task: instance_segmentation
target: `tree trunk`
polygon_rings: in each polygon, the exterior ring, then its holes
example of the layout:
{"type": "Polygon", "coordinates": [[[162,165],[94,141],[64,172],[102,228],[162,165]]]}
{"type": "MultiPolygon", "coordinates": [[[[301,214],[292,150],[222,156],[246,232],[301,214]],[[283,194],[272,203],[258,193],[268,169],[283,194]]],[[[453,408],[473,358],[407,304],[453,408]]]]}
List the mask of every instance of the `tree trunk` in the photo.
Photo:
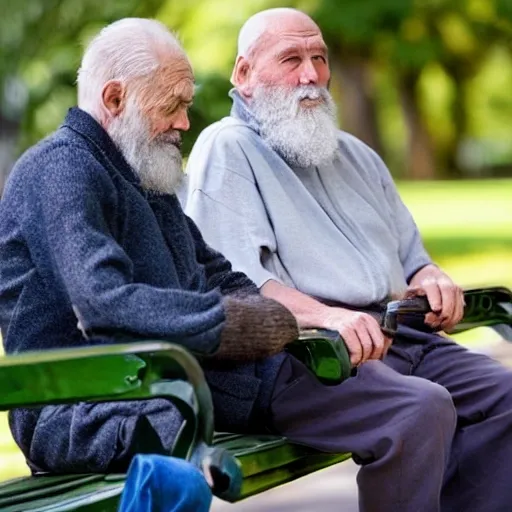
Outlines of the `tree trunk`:
{"type": "Polygon", "coordinates": [[[420,110],[417,91],[417,84],[419,77],[419,72],[407,72],[399,76],[398,81],[398,87],[401,105],[408,133],[408,141],[406,161],[406,176],[412,179],[421,180],[434,179],[436,176],[436,165],[432,142],[420,110]]]}
{"type": "Polygon", "coordinates": [[[454,133],[446,152],[446,162],[447,160],[446,173],[449,178],[460,178],[463,174],[458,162],[457,157],[461,142],[463,141],[468,131],[468,119],[466,107],[466,78],[463,72],[460,72],[456,69],[445,68],[445,71],[452,80],[454,88],[454,93],[451,111],[452,113],[452,120],[454,128],[454,133]]]}
{"type": "Polygon", "coordinates": [[[334,79],[340,84],[342,100],[342,123],[343,129],[362,140],[382,156],[383,147],[377,121],[377,116],[371,72],[366,59],[358,57],[345,57],[339,52],[331,58],[331,71],[334,79]]]}

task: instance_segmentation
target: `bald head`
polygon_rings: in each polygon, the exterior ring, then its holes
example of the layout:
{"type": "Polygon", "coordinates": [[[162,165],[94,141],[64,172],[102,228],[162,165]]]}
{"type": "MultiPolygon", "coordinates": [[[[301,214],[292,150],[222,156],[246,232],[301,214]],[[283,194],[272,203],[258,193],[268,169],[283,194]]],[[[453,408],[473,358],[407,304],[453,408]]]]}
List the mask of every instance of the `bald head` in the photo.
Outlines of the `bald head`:
{"type": "Polygon", "coordinates": [[[238,48],[237,55],[247,57],[255,50],[259,43],[266,35],[300,31],[306,33],[316,33],[320,34],[320,29],[312,19],[306,14],[298,10],[290,8],[275,8],[259,12],[249,18],[241,28],[238,39],[238,48]]]}
{"type": "Polygon", "coordinates": [[[238,43],[238,54],[231,80],[242,96],[250,98],[258,86],[284,86],[290,88],[301,85],[317,85],[326,87],[330,76],[327,60],[327,50],[320,29],[308,15],[295,9],[287,8],[276,8],[260,12],[249,18],[240,31],[238,43]]]}

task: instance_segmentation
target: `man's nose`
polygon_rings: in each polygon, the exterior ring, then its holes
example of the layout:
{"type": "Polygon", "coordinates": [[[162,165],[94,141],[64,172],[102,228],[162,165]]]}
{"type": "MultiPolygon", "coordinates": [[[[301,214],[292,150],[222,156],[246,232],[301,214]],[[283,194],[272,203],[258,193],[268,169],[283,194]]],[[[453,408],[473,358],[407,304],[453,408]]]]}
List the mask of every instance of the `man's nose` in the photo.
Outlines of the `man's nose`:
{"type": "Polygon", "coordinates": [[[313,63],[310,58],[303,61],[302,66],[300,72],[299,80],[301,85],[318,84],[318,74],[313,63]]]}
{"type": "Polygon", "coordinates": [[[187,112],[183,111],[178,114],[178,115],[173,123],[172,129],[183,131],[188,131],[190,127],[190,123],[187,112]]]}

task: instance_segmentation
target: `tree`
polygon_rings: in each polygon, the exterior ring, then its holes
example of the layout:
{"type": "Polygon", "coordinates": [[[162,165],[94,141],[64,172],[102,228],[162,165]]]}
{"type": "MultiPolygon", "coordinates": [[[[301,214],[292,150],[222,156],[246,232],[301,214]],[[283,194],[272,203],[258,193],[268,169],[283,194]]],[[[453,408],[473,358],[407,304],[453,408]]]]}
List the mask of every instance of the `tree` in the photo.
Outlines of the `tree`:
{"type": "Polygon", "coordinates": [[[431,2],[422,7],[422,17],[424,21],[425,31],[431,41],[436,41],[435,50],[429,62],[436,62],[450,80],[453,90],[451,97],[451,106],[448,116],[452,125],[451,136],[442,149],[438,147],[438,159],[446,177],[456,178],[462,176],[464,170],[460,168],[457,157],[461,144],[467,137],[469,132],[468,117],[468,84],[480,71],[494,48],[502,42],[506,36],[497,16],[495,2],[491,0],[469,2],[465,0],[439,0],[435,3],[431,2]]]}
{"type": "Polygon", "coordinates": [[[2,0],[3,16],[0,20],[0,173],[8,168],[6,161],[11,159],[10,148],[16,139],[19,150],[26,148],[55,128],[61,121],[67,108],[76,102],[76,75],[84,45],[102,26],[125,16],[156,17],[178,32],[195,69],[197,89],[196,99],[191,111],[192,129],[184,138],[184,152],[188,151],[199,132],[208,124],[229,113],[229,77],[235,58],[237,33],[246,19],[259,10],[285,5],[300,8],[311,14],[319,24],[330,50],[333,95],[341,99],[340,112],[343,127],[363,140],[386,158],[391,154],[389,120],[404,127],[405,139],[402,144],[402,134],[393,133],[393,141],[399,140],[407,178],[457,177],[461,175],[456,156],[459,148],[471,132],[467,95],[473,91],[471,84],[498,45],[511,49],[512,0],[251,0],[240,2],[233,0],[157,0],[110,2],[93,0],[2,0]],[[426,103],[425,86],[431,84],[430,69],[440,69],[453,88],[448,109],[442,112],[443,130],[435,124],[431,106],[426,103]]]}
{"type": "Polygon", "coordinates": [[[410,40],[403,36],[403,27],[416,16],[414,2],[410,0],[389,0],[385,2],[376,2],[372,0],[322,0],[314,12],[331,52],[330,58],[334,79],[339,80],[342,90],[343,127],[365,141],[379,153],[383,153],[383,145],[378,126],[378,118],[374,80],[374,69],[379,66],[388,68],[392,65],[408,135],[408,154],[406,168],[409,178],[429,178],[434,176],[436,167],[431,138],[419,107],[417,87],[422,67],[431,55],[430,41],[425,42],[414,38],[410,40]]]}

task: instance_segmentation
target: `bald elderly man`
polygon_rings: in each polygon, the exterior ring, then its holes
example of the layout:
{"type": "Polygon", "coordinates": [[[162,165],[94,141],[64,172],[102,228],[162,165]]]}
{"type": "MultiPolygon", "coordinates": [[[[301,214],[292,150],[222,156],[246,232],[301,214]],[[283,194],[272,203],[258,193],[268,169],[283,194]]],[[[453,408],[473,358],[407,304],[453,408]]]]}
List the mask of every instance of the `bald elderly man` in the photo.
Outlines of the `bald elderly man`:
{"type": "Polygon", "coordinates": [[[339,331],[347,344],[358,375],[335,387],[322,387],[293,357],[286,358],[278,374],[271,401],[268,428],[296,442],[331,452],[351,451],[361,467],[358,478],[361,511],[505,511],[511,508],[512,492],[509,477],[512,466],[512,373],[487,357],[470,352],[432,330],[448,329],[461,319],[464,304],[462,290],[432,262],[424,248],[415,223],[400,198],[387,167],[373,150],[336,126],[336,109],[328,89],[330,74],[327,49],[318,26],[306,14],[290,9],[275,9],[259,13],[247,21],[240,32],[237,57],[232,76],[232,114],[206,129],[199,137],[187,162],[189,180],[185,211],[196,221],[208,243],[228,256],[234,267],[250,276],[264,295],[280,302],[292,311],[302,327],[322,327],[339,331]],[[433,312],[426,316],[425,332],[403,326],[393,343],[383,335],[372,314],[381,310],[384,301],[403,294],[427,296],[433,312]]]}
{"type": "MultiPolygon", "coordinates": [[[[282,363],[282,348],[297,337],[297,324],[291,313],[279,303],[261,296],[246,275],[232,271],[229,262],[206,245],[194,223],[185,216],[174,193],[182,175],[179,135],[190,127],[186,111],[192,100],[194,83],[191,65],[175,37],[158,21],[126,18],[104,28],[86,49],[78,76],[78,107],[70,109],[60,129],[23,154],[11,173],[0,206],[0,324],[6,353],[112,343],[137,339],[163,339],[182,344],[200,358],[212,391],[217,429],[243,431],[258,428],[258,418],[267,410],[274,376],[282,363]]],[[[182,423],[181,415],[168,400],[157,399],[98,404],[84,403],[15,410],[10,414],[10,427],[33,472],[76,473],[125,471],[135,453],[169,453],[182,423]]]]}

